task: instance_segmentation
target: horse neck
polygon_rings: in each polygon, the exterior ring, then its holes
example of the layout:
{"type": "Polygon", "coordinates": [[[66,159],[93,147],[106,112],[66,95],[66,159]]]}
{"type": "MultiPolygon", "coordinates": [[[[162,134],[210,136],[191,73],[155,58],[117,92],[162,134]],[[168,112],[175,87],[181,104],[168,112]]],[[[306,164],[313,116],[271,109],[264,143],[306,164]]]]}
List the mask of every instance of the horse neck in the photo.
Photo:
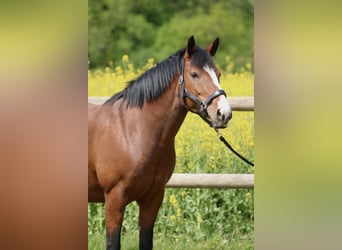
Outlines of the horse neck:
{"type": "Polygon", "coordinates": [[[157,139],[159,137],[160,142],[163,144],[173,143],[174,139],[182,124],[185,118],[188,110],[184,107],[182,99],[180,97],[180,88],[178,82],[178,77],[175,77],[171,83],[169,88],[157,99],[150,103],[147,103],[143,106],[142,111],[143,114],[149,118],[145,120],[147,126],[151,126],[151,131],[154,135],[157,139]]]}

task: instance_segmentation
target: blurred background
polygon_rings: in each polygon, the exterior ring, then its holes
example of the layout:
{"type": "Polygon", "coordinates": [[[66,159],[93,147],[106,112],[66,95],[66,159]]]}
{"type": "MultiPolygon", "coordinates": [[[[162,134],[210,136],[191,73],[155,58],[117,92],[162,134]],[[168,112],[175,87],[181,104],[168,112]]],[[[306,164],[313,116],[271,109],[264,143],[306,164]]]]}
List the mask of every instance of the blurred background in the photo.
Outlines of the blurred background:
{"type": "Polygon", "coordinates": [[[168,1],[154,0],[128,1],[114,0],[110,1],[102,0],[100,1],[89,1],[88,6],[88,55],[90,68],[103,67],[107,66],[110,60],[116,65],[125,54],[129,55],[132,63],[138,68],[144,65],[148,58],[152,57],[158,62],[186,46],[187,40],[191,35],[195,36],[196,41],[205,46],[218,37],[222,40],[215,60],[218,65],[225,66],[227,56],[235,62],[237,71],[242,66],[253,61],[254,1],[248,0],[208,0],[168,1]]]}

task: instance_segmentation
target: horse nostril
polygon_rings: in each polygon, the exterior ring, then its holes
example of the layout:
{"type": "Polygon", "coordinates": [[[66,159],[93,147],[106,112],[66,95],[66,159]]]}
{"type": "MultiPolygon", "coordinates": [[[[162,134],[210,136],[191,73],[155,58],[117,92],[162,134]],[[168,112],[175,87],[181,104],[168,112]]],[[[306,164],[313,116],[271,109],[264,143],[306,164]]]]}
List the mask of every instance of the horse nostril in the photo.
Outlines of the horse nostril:
{"type": "Polygon", "coordinates": [[[222,112],[219,108],[217,111],[217,119],[220,121],[227,122],[232,119],[232,112],[230,111],[226,112],[222,112]]]}
{"type": "Polygon", "coordinates": [[[221,113],[220,109],[218,109],[217,112],[217,116],[218,120],[223,121],[225,120],[225,115],[221,113]]]}
{"type": "Polygon", "coordinates": [[[220,119],[221,118],[221,114],[220,109],[217,109],[217,118],[220,119]]]}

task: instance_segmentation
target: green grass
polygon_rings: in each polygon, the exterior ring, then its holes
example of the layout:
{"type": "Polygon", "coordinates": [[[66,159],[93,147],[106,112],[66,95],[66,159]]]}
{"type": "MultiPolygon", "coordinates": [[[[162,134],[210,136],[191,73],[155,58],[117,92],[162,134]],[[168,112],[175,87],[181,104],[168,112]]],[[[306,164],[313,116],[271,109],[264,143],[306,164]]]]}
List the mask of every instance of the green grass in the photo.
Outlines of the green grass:
{"type": "MultiPolygon", "coordinates": [[[[253,190],[239,189],[226,190],[218,189],[167,189],[165,195],[163,204],[159,212],[154,231],[154,249],[169,250],[184,249],[253,249],[254,219],[254,207],[253,190]]],[[[88,213],[91,218],[88,222],[89,227],[88,241],[89,249],[105,249],[104,212],[103,204],[89,204],[88,213]]],[[[136,203],[131,203],[126,209],[122,232],[122,249],[138,249],[138,207],[136,203]]]]}
{"type": "MultiPolygon", "coordinates": [[[[236,239],[236,235],[233,237],[222,237],[219,232],[217,235],[205,240],[196,240],[189,238],[182,237],[181,239],[176,240],[166,235],[154,235],[154,250],[199,250],[216,249],[241,250],[245,250],[254,249],[253,244],[253,234],[245,235],[240,235],[241,238],[236,239]]],[[[122,239],[121,248],[124,250],[138,250],[138,231],[122,234],[122,239]]],[[[105,235],[97,233],[89,237],[88,242],[88,249],[93,250],[101,250],[105,249],[105,235]]]]}

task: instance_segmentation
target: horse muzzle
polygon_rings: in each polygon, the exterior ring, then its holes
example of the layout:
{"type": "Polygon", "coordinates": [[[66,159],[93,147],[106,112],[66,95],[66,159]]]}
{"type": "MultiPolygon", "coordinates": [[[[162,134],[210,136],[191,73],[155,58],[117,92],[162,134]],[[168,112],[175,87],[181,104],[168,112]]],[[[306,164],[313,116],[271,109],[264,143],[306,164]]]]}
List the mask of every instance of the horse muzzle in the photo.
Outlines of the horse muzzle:
{"type": "Polygon", "coordinates": [[[228,124],[228,123],[232,118],[232,112],[229,108],[228,110],[226,109],[223,110],[223,109],[218,108],[216,114],[216,119],[211,119],[211,123],[213,128],[226,128],[228,124]]]}
{"type": "Polygon", "coordinates": [[[221,94],[217,95],[219,99],[215,106],[210,100],[209,104],[213,104],[214,105],[207,105],[203,102],[199,111],[191,111],[198,114],[209,126],[214,128],[217,129],[222,128],[226,128],[228,124],[228,123],[232,118],[232,112],[230,106],[227,101],[225,97],[225,93],[221,91],[221,94]]]}

